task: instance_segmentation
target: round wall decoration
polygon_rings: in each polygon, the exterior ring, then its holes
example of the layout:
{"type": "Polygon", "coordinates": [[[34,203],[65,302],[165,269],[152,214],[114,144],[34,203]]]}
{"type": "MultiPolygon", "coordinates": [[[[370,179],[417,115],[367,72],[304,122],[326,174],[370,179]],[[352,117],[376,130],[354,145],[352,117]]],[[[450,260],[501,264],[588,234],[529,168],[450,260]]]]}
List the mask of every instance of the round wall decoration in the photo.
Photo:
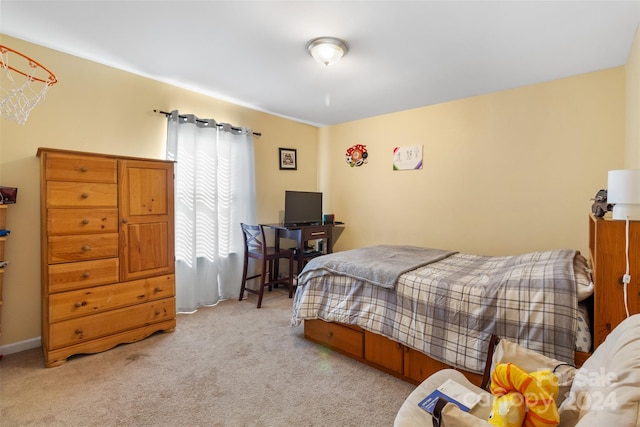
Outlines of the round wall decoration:
{"type": "Polygon", "coordinates": [[[367,163],[368,153],[365,145],[357,144],[347,149],[346,154],[346,160],[347,164],[352,167],[356,166],[357,167],[367,163]]]}

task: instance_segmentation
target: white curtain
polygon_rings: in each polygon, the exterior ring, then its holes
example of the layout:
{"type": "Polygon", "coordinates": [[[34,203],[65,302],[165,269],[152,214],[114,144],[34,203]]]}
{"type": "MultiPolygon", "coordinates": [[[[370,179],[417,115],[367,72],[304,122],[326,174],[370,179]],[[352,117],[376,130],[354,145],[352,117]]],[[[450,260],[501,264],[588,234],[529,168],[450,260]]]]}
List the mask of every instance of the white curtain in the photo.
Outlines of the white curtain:
{"type": "Polygon", "coordinates": [[[193,115],[185,115],[173,110],[168,116],[167,159],[176,161],[175,217],[176,287],[177,308],[178,312],[194,312],[198,307],[213,305],[221,300],[238,297],[240,289],[244,247],[240,222],[255,223],[256,209],[253,134],[250,129],[239,129],[226,124],[218,124],[212,119],[200,119],[193,115]]]}

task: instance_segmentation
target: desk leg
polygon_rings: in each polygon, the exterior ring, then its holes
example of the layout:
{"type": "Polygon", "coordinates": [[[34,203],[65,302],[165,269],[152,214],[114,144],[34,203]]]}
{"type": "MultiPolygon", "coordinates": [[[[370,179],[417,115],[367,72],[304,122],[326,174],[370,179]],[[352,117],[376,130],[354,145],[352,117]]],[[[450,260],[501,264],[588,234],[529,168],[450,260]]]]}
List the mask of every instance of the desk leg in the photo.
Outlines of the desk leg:
{"type": "Polygon", "coordinates": [[[305,243],[303,239],[303,233],[301,229],[296,232],[297,248],[297,265],[296,276],[301,272],[304,267],[304,259],[305,243]]]}
{"type": "MultiPolygon", "coordinates": [[[[280,230],[276,229],[275,230],[274,235],[275,233],[274,239],[275,237],[274,244],[275,250],[278,251],[280,250],[280,230]]],[[[279,260],[274,260],[273,263],[273,273],[277,279],[279,276],[279,260]]]]}

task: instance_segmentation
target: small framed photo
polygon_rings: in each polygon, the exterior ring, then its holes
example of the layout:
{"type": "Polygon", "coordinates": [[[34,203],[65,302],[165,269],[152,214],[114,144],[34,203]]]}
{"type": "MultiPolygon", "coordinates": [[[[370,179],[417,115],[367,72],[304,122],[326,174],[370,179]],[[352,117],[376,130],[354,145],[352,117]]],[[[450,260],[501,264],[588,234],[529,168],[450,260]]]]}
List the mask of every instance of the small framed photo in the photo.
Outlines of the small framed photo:
{"type": "Polygon", "coordinates": [[[279,170],[297,170],[297,153],[296,149],[284,148],[279,148],[279,170]]]}

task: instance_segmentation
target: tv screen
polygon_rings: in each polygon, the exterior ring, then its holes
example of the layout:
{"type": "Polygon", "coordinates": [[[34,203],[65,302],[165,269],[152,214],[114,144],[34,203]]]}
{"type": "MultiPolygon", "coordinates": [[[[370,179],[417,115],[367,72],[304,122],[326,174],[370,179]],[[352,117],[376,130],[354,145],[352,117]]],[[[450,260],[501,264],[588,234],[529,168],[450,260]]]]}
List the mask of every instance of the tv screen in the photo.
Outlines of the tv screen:
{"type": "Polygon", "coordinates": [[[318,192],[285,191],[285,199],[284,224],[289,225],[297,225],[322,223],[322,193],[318,192]]]}

